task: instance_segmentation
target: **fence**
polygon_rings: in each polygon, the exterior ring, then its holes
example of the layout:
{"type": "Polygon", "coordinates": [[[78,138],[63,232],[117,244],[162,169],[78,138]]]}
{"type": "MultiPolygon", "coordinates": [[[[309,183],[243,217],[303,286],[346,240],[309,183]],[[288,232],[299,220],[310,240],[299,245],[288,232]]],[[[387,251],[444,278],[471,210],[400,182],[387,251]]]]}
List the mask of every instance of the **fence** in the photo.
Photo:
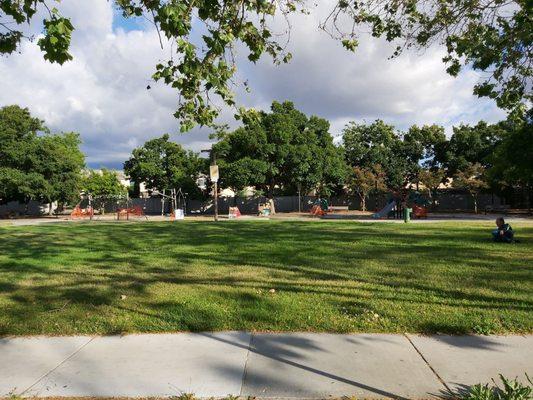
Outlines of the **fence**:
{"type": "MultiPolygon", "coordinates": [[[[436,195],[436,208],[433,210],[438,212],[473,211],[473,200],[470,195],[464,193],[452,191],[442,191],[436,195]]],[[[274,198],[276,212],[308,212],[316,200],[315,196],[279,196],[274,198]]],[[[252,198],[228,197],[221,197],[218,202],[220,214],[227,214],[230,207],[238,206],[242,214],[257,214],[258,204],[267,201],[265,197],[252,198]]],[[[48,213],[48,205],[32,201],[27,204],[12,202],[0,206],[0,217],[23,215],[40,215],[48,213]]],[[[169,201],[162,202],[160,198],[134,198],[129,201],[129,206],[141,206],[147,215],[167,214],[171,212],[169,201]]],[[[187,215],[210,215],[214,214],[213,200],[193,200],[187,199],[185,211],[187,215]]],[[[359,210],[361,206],[359,196],[341,196],[328,199],[331,206],[344,206],[351,210],[359,210]]],[[[478,207],[480,211],[489,206],[498,206],[506,204],[504,200],[493,194],[481,194],[478,198],[478,207]]],[[[387,194],[370,196],[366,202],[367,210],[379,210],[387,203],[389,198],[387,194]]],[[[117,208],[124,206],[124,201],[110,200],[98,205],[95,204],[95,208],[104,210],[108,213],[116,212],[117,208]]],[[[87,205],[82,202],[82,208],[87,205]]]]}
{"type": "Polygon", "coordinates": [[[0,204],[0,217],[6,216],[31,215],[41,215],[45,214],[49,212],[50,204],[41,204],[40,202],[31,200],[27,203],[21,203],[13,201],[6,204],[0,204]]]}
{"type": "MultiPolygon", "coordinates": [[[[435,211],[449,212],[454,211],[472,211],[474,207],[472,196],[462,193],[445,192],[437,194],[435,211]]],[[[276,211],[281,213],[302,211],[309,212],[317,198],[313,196],[278,196],[273,199],[276,211]]],[[[260,203],[266,202],[266,197],[249,198],[231,197],[221,197],[218,201],[219,214],[227,214],[230,207],[237,206],[242,214],[256,214],[260,203]]],[[[186,215],[214,215],[214,205],[212,199],[204,201],[200,200],[186,200],[186,215]]],[[[346,206],[350,210],[361,210],[361,200],[356,196],[341,196],[328,199],[331,206],[346,206]]],[[[148,198],[146,199],[132,199],[132,204],[142,206],[146,214],[161,214],[161,200],[157,198],[148,198]]],[[[483,194],[478,197],[478,208],[481,210],[488,206],[496,206],[503,205],[504,201],[494,194],[483,194]]],[[[385,194],[370,196],[366,202],[366,210],[379,210],[387,204],[389,196],[385,194]]],[[[167,201],[164,208],[164,213],[169,213],[171,209],[167,201]]]]}

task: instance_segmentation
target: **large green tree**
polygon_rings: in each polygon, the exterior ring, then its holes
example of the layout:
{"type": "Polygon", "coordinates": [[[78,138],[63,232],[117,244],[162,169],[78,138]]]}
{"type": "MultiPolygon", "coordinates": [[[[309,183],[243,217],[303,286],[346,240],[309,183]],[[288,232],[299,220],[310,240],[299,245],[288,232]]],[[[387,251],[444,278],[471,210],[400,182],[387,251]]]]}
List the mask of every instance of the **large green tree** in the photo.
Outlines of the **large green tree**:
{"type": "Polygon", "coordinates": [[[387,186],[392,190],[397,190],[402,188],[416,177],[419,166],[418,162],[421,156],[421,148],[418,155],[414,157],[412,147],[403,143],[401,134],[391,125],[385,124],[381,119],[369,124],[358,124],[352,121],[346,126],[343,132],[343,142],[346,160],[347,164],[353,167],[372,169],[379,165],[383,168],[387,186]]]}
{"type": "Polygon", "coordinates": [[[530,111],[529,115],[523,112],[512,115],[505,121],[498,124],[501,129],[500,134],[500,138],[489,158],[489,160],[492,166],[488,172],[489,179],[493,187],[503,189],[517,187],[526,188],[530,190],[533,188],[533,112],[530,111]]]}
{"type": "Polygon", "coordinates": [[[81,142],[78,133],[69,133],[51,134],[42,121],[36,118],[32,117],[28,109],[14,105],[0,108],[0,200],[5,202],[15,200],[26,202],[30,200],[36,200],[48,202],[68,202],[77,197],[80,183],[80,171],[85,165],[84,156],[79,147],[81,142]]]}
{"type": "Polygon", "coordinates": [[[219,141],[213,148],[221,168],[221,184],[240,190],[247,186],[253,186],[272,197],[276,191],[293,193],[299,190],[303,192],[314,190],[323,195],[328,195],[343,182],[346,171],[341,149],[334,145],[332,136],[329,132],[329,124],[326,120],[313,116],[309,118],[303,113],[297,110],[291,102],[273,102],[270,112],[247,111],[243,116],[243,126],[232,132],[223,132],[218,135],[219,141]]]}
{"type": "Polygon", "coordinates": [[[80,188],[80,171],[85,165],[85,157],[79,148],[81,142],[79,134],[72,132],[68,133],[45,135],[39,138],[38,143],[38,155],[35,159],[34,165],[34,169],[40,172],[46,181],[51,191],[44,195],[45,199],[49,202],[56,201],[63,203],[70,203],[77,199],[80,188]]]}
{"type": "Polygon", "coordinates": [[[453,128],[453,133],[447,144],[443,157],[443,163],[447,171],[449,177],[453,176],[457,171],[464,170],[470,164],[480,163],[484,168],[490,168],[490,156],[493,152],[504,130],[499,125],[490,125],[483,121],[481,121],[475,125],[471,126],[462,124],[453,128]]]}
{"type": "Polygon", "coordinates": [[[190,196],[195,197],[201,195],[196,184],[196,180],[201,172],[205,171],[206,162],[195,152],[184,150],[181,145],[170,141],[170,136],[166,134],[161,137],[153,139],[148,141],[142,146],[133,150],[131,157],[124,164],[125,173],[138,185],[143,181],[148,189],[161,191],[165,189],[175,189],[180,188],[190,196]]]}
{"type": "Polygon", "coordinates": [[[435,124],[422,126],[412,125],[409,129],[403,136],[403,140],[406,148],[406,154],[412,163],[421,164],[426,167],[436,169],[441,165],[446,149],[447,139],[445,133],[444,127],[435,124]]]}
{"type": "MultiPolygon", "coordinates": [[[[529,0],[457,0],[453,2],[436,0],[395,1],[391,0],[363,0],[359,1],[337,0],[332,3],[332,11],[321,26],[350,50],[356,49],[361,31],[370,31],[372,35],[397,44],[395,56],[407,47],[426,48],[436,43],[446,46],[447,54],[443,60],[448,66],[447,71],[455,77],[463,65],[483,72],[486,77],[475,88],[476,95],[494,97],[500,107],[509,108],[531,99],[532,56],[533,50],[532,8],[529,0]]],[[[284,42],[269,25],[275,23],[273,16],[282,14],[287,18],[287,33],[290,29],[290,14],[311,11],[315,3],[304,0],[116,0],[114,3],[126,17],[143,16],[153,21],[161,35],[173,43],[176,54],[172,54],[170,60],[157,64],[154,79],[163,81],[179,91],[179,104],[175,116],[181,120],[183,130],[189,129],[195,124],[211,124],[219,112],[210,99],[215,95],[228,105],[235,105],[235,100],[230,87],[236,71],[233,51],[238,42],[249,50],[248,60],[255,62],[266,52],[272,57],[276,63],[287,62],[292,57],[285,50],[284,42]],[[200,41],[193,33],[193,26],[202,26],[200,41]]],[[[60,14],[53,6],[55,0],[0,0],[0,53],[8,54],[14,52],[25,37],[24,26],[32,22],[38,8],[49,13],[44,21],[43,36],[38,42],[46,59],[62,64],[72,58],[69,47],[74,28],[69,18],[60,14]]]]}

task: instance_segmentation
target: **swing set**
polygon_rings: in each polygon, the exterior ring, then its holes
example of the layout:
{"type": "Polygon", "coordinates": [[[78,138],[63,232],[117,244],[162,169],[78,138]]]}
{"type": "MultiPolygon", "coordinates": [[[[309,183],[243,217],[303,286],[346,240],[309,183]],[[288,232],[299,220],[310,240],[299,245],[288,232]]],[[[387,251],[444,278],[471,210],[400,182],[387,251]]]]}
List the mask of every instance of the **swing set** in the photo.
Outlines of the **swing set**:
{"type": "Polygon", "coordinates": [[[129,220],[131,215],[132,216],[137,217],[142,217],[146,218],[147,221],[149,219],[148,218],[145,214],[143,209],[140,205],[136,205],[136,206],[124,208],[119,208],[117,211],[117,220],[129,220]]]}
{"type": "Polygon", "coordinates": [[[171,212],[170,215],[171,220],[180,220],[184,218],[186,211],[186,196],[183,192],[181,188],[177,189],[169,189],[167,195],[167,189],[164,189],[163,192],[155,191],[152,193],[161,196],[161,216],[165,216],[165,207],[166,201],[170,201],[171,212]]]}
{"type": "Polygon", "coordinates": [[[128,195],[106,195],[94,196],[93,194],[83,192],[80,201],[74,208],[70,215],[71,219],[83,219],[87,218],[92,220],[105,214],[106,211],[112,214],[116,213],[116,220],[128,220],[132,217],[142,217],[147,218],[141,205],[136,205],[132,206],[128,195]],[[98,215],[94,210],[99,210],[98,215]]]}

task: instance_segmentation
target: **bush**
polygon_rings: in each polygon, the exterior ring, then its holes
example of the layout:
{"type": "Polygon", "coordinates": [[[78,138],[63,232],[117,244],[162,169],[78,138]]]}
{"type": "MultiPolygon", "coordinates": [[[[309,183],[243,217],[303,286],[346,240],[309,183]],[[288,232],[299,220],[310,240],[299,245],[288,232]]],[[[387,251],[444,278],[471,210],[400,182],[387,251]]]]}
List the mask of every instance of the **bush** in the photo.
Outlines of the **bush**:
{"type": "Polygon", "coordinates": [[[499,376],[503,387],[498,386],[493,380],[495,386],[490,386],[487,384],[477,384],[471,387],[468,393],[462,397],[465,400],[529,400],[533,399],[533,383],[527,374],[525,374],[527,380],[530,384],[524,384],[518,381],[517,378],[511,380],[500,374],[499,376]]]}

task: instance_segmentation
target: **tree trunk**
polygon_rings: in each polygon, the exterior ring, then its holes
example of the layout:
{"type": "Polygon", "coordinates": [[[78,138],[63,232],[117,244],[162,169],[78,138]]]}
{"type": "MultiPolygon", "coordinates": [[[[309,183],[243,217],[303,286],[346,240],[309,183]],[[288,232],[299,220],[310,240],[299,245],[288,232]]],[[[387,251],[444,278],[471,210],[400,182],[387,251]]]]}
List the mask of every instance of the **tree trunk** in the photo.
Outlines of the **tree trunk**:
{"type": "Polygon", "coordinates": [[[364,194],[359,194],[359,195],[361,202],[361,209],[364,213],[366,210],[366,195],[364,194]]]}
{"type": "Polygon", "coordinates": [[[268,185],[267,194],[267,198],[269,199],[273,199],[274,184],[272,183],[268,185]]]}
{"type": "Polygon", "coordinates": [[[477,196],[475,195],[473,195],[474,205],[474,211],[476,215],[478,212],[477,200],[477,196]]]}
{"type": "Polygon", "coordinates": [[[271,215],[275,214],[274,199],[274,193],[273,195],[275,185],[274,182],[270,181],[272,182],[268,185],[267,199],[267,203],[270,205],[271,215]]]}
{"type": "Polygon", "coordinates": [[[436,209],[436,205],[437,189],[433,190],[429,190],[429,193],[431,201],[431,209],[434,210],[436,209]]]}
{"type": "Polygon", "coordinates": [[[275,206],[274,201],[274,200],[275,199],[271,198],[270,197],[269,202],[271,212],[271,216],[272,215],[276,214],[275,206]]]}

